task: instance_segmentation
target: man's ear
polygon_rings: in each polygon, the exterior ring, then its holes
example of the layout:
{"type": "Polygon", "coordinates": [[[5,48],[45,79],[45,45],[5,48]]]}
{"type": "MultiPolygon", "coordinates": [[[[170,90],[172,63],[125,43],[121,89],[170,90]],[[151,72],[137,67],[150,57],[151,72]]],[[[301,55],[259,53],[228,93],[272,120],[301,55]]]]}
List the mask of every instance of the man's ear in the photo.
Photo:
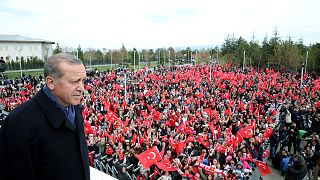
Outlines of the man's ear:
{"type": "Polygon", "coordinates": [[[51,91],[54,90],[55,85],[54,84],[54,78],[50,76],[47,76],[45,79],[46,84],[47,86],[51,91]]]}

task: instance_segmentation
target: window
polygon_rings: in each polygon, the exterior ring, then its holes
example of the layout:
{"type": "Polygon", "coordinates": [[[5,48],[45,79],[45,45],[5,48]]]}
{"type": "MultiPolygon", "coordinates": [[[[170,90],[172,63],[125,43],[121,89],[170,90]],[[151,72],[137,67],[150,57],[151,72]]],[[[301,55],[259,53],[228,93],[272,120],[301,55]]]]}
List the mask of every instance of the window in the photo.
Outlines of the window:
{"type": "Polygon", "coordinates": [[[4,46],[4,51],[8,51],[8,46],[4,46]]]}
{"type": "Polygon", "coordinates": [[[0,51],[3,51],[3,46],[0,46],[0,51]]]}
{"type": "Polygon", "coordinates": [[[37,46],[34,46],[34,51],[37,51],[37,46]]]}

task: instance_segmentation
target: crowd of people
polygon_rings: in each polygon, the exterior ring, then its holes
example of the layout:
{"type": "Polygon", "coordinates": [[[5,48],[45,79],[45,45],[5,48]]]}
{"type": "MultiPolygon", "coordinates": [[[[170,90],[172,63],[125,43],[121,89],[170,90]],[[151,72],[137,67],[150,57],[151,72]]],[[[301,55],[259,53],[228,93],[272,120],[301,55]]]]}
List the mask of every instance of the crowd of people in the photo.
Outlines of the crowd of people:
{"type": "MultiPolygon", "coordinates": [[[[269,158],[275,167],[281,169],[281,174],[287,179],[294,177],[301,179],[307,175],[317,179],[320,167],[319,161],[320,107],[320,79],[315,75],[307,73],[301,78],[299,73],[280,72],[268,69],[240,68],[233,65],[202,65],[190,66],[173,66],[164,68],[140,69],[135,72],[131,69],[106,71],[102,72],[97,70],[88,76],[85,83],[85,91],[82,102],[84,123],[84,130],[86,135],[91,167],[96,158],[118,169],[117,179],[127,179],[134,174],[136,178],[147,179],[256,179],[272,173],[265,161],[269,158]]],[[[0,103],[4,105],[4,110],[9,111],[31,97],[44,86],[43,78],[27,76],[16,80],[0,80],[0,103]]]]}

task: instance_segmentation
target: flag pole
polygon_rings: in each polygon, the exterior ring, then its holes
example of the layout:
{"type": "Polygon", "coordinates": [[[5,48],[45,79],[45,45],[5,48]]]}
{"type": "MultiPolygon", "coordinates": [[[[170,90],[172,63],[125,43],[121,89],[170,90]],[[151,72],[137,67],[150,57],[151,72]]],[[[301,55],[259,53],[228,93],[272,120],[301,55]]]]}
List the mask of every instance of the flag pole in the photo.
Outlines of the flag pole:
{"type": "Polygon", "coordinates": [[[307,74],[307,66],[308,56],[308,52],[307,50],[306,57],[305,70],[305,74],[307,74]]]}

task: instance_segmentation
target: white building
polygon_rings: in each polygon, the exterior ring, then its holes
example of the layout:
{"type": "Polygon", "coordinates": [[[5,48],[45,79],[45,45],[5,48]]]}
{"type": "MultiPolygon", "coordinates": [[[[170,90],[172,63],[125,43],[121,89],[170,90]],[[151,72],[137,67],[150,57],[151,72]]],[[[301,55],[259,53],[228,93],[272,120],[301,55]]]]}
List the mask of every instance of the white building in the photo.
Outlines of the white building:
{"type": "Polygon", "coordinates": [[[1,60],[2,58],[6,61],[17,60],[21,57],[26,60],[28,58],[33,58],[37,57],[38,59],[45,60],[47,57],[52,55],[52,44],[55,44],[55,42],[45,40],[41,39],[35,39],[18,35],[1,35],[0,33],[0,56],[1,60]]]}

